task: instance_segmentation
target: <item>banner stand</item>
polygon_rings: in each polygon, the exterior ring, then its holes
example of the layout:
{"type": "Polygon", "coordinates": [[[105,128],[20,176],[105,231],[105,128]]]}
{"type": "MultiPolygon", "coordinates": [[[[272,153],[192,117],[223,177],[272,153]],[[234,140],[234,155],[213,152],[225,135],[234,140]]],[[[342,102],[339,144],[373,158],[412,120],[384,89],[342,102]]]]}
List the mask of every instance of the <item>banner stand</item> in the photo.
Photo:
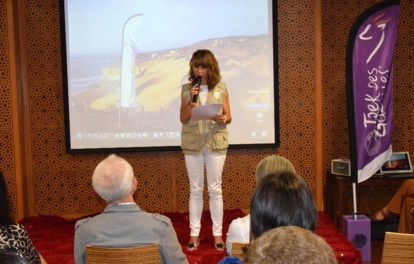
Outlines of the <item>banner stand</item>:
{"type": "Polygon", "coordinates": [[[354,245],[357,249],[361,251],[362,255],[362,262],[371,262],[371,220],[367,216],[363,215],[343,215],[343,224],[342,231],[354,245]]]}

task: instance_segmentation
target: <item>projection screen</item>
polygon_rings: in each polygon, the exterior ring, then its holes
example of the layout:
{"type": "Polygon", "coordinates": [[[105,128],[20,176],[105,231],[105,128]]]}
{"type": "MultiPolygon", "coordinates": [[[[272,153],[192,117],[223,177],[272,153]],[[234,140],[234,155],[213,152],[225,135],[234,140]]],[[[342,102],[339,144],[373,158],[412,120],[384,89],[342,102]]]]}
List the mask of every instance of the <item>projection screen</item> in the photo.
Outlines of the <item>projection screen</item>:
{"type": "Polygon", "coordinates": [[[277,52],[276,4],[269,0],[210,0],[206,1],[188,0],[61,0],[60,4],[62,40],[62,60],[65,112],[66,145],[68,152],[96,152],[144,150],[178,150],[181,142],[181,125],[179,117],[181,85],[188,82],[189,61],[193,52],[199,49],[209,49],[214,53],[219,63],[223,82],[227,85],[233,122],[228,125],[230,148],[277,147],[279,143],[277,52]]]}

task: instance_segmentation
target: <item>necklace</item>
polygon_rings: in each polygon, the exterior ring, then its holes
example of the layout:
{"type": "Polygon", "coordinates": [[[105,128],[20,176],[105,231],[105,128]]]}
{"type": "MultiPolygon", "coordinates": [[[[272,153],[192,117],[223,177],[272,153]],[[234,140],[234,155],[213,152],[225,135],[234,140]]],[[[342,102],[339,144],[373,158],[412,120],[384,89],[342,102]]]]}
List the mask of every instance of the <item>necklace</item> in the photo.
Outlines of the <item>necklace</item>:
{"type": "Polygon", "coordinates": [[[118,206],[119,205],[131,205],[136,203],[134,202],[126,202],[122,203],[111,203],[110,205],[118,206]]]}

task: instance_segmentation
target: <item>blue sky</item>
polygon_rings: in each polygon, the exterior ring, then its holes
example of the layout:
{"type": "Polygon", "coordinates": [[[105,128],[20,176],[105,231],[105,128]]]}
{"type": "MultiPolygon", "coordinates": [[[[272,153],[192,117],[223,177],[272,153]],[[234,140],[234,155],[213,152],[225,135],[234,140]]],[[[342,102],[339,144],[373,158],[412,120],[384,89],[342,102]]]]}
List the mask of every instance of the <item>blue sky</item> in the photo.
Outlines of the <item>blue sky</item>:
{"type": "Polygon", "coordinates": [[[252,35],[265,34],[269,32],[268,5],[268,0],[166,0],[66,0],[66,8],[67,29],[69,45],[72,54],[98,53],[112,53],[121,51],[122,37],[122,29],[128,18],[138,14],[142,14],[142,20],[135,33],[141,51],[155,51],[170,48],[176,48],[192,44],[201,40],[217,37],[240,35],[252,35]]]}

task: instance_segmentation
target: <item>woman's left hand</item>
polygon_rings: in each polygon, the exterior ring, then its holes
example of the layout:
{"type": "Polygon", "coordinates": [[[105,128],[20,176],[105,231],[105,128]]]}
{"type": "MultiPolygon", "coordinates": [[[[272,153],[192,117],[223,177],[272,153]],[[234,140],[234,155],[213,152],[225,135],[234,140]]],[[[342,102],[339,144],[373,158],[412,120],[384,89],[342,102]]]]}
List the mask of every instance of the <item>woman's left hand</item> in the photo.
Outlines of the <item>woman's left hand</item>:
{"type": "Polygon", "coordinates": [[[220,113],[215,115],[210,119],[212,120],[219,124],[224,123],[225,123],[226,119],[226,117],[222,114],[220,113]]]}

